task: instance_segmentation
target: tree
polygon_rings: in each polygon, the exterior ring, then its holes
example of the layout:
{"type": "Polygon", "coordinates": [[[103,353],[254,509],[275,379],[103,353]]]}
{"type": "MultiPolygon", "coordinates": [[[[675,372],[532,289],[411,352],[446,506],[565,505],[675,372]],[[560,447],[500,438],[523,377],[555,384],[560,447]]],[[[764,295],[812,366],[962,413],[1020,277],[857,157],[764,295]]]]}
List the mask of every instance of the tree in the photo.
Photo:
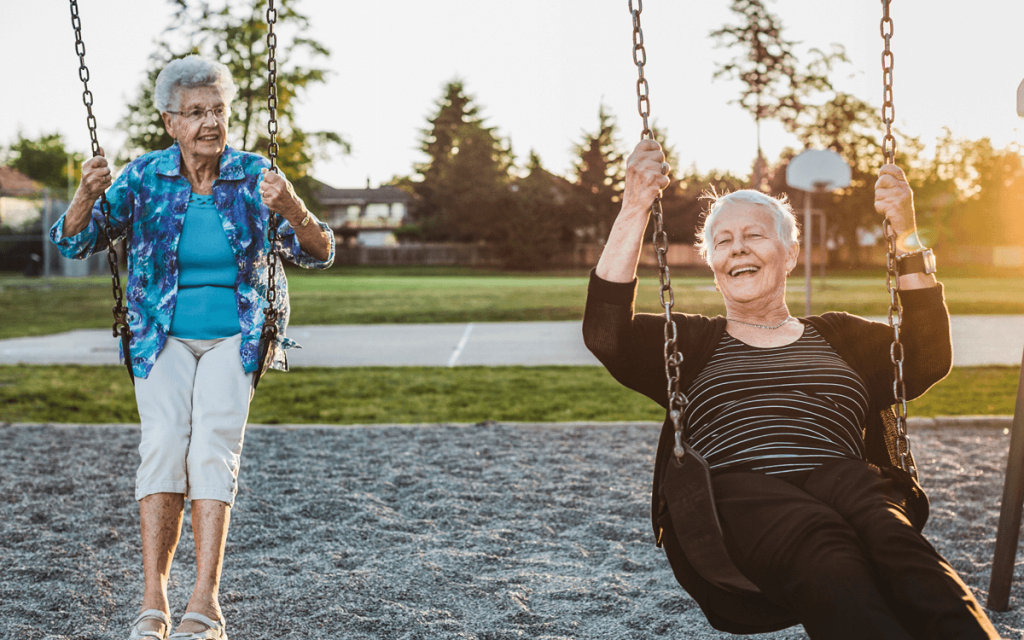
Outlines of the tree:
{"type": "MultiPolygon", "coordinates": [[[[826,235],[839,245],[845,245],[848,258],[856,266],[861,260],[858,238],[860,230],[877,228],[881,219],[874,210],[874,183],[883,160],[879,131],[883,129],[879,110],[855,96],[840,92],[824,104],[808,106],[787,128],[808,148],[829,149],[839,154],[851,168],[851,182],[849,187],[838,193],[814,195],[814,206],[826,212],[826,235]]],[[[790,192],[794,206],[801,209],[805,192],[788,189],[784,180],[785,165],[797,153],[789,149],[781,160],[779,169],[780,181],[775,186],[790,192]]]]}
{"type": "Polygon", "coordinates": [[[707,198],[711,193],[725,194],[745,187],[745,179],[727,172],[713,170],[702,174],[694,165],[687,168],[678,168],[674,170],[670,186],[663,194],[663,210],[666,230],[672,243],[692,243],[696,240],[695,231],[702,224],[704,214],[708,207],[707,198]]]}
{"type": "Polygon", "coordinates": [[[507,197],[502,199],[502,215],[496,222],[496,231],[500,234],[495,248],[507,269],[536,270],[550,265],[559,253],[570,250],[574,236],[573,231],[564,214],[564,206],[572,185],[564,179],[550,173],[542,166],[539,156],[531,150],[527,167],[528,175],[517,181],[507,197]]]}
{"type": "MultiPolygon", "coordinates": [[[[165,148],[172,143],[153,104],[152,89],[159,71],[170,61],[188,53],[197,53],[219,61],[227,66],[239,89],[232,106],[232,118],[229,125],[229,141],[239,149],[266,154],[269,121],[267,28],[264,2],[225,1],[216,9],[207,0],[169,0],[177,8],[172,24],[167,27],[165,42],[152,56],[145,83],[140,87],[138,100],[131,104],[120,127],[129,134],[124,150],[118,160],[122,162],[148,151],[165,148]],[[168,42],[174,35],[188,44],[176,49],[168,42]]],[[[316,209],[316,200],[311,196],[317,185],[309,174],[314,163],[336,151],[348,154],[349,146],[339,133],[331,131],[306,131],[297,124],[295,116],[296,105],[309,86],[325,82],[328,70],[315,65],[316,60],[329,57],[330,50],[314,39],[302,36],[285,39],[280,32],[294,30],[301,34],[308,31],[310,19],[296,10],[295,1],[279,8],[275,33],[278,39],[276,59],[278,142],[278,164],[310,208],[316,209]],[[295,63],[294,59],[312,61],[307,65],[295,63]]]]}
{"type": "Polygon", "coordinates": [[[70,156],[72,169],[72,181],[76,186],[80,175],[80,167],[83,157],[81,153],[71,153],[67,151],[63,135],[59,133],[43,134],[37,139],[26,138],[20,131],[16,140],[8,149],[5,155],[7,164],[54,191],[64,192],[68,184],[68,161],[70,156]]]}
{"type": "Polygon", "coordinates": [[[599,107],[597,131],[584,133],[583,141],[573,147],[578,157],[574,164],[575,181],[576,188],[569,214],[582,236],[594,241],[604,241],[618,212],[625,174],[625,157],[617,140],[615,119],[603,104],[599,107]]]}
{"type": "Polygon", "coordinates": [[[954,139],[948,130],[937,144],[936,159],[933,170],[937,177],[955,188],[955,198],[939,198],[939,206],[926,213],[926,219],[936,230],[937,239],[965,244],[994,246],[1019,245],[1024,237],[1024,221],[1020,215],[1024,202],[1024,164],[1019,146],[1013,145],[1004,149],[995,149],[988,137],[975,141],[954,139]]]}
{"type": "Polygon", "coordinates": [[[510,185],[509,171],[513,164],[513,157],[508,142],[497,135],[494,128],[485,126],[472,96],[466,94],[463,83],[456,79],[446,85],[442,98],[438,101],[436,114],[429,121],[430,127],[421,131],[421,149],[428,158],[415,166],[417,175],[408,182],[419,200],[416,210],[416,219],[426,239],[467,241],[492,239],[494,232],[494,216],[499,215],[498,202],[504,202],[510,185]]]}
{"type": "Polygon", "coordinates": [[[744,53],[727,62],[718,64],[713,78],[739,79],[744,86],[739,99],[732,101],[752,115],[756,124],[757,150],[752,180],[754,188],[762,188],[766,164],[761,147],[761,122],[767,119],[778,119],[784,122],[792,121],[803,111],[807,97],[815,92],[831,88],[827,73],[837,61],[846,61],[845,51],[839,46],[834,44],[830,53],[811,48],[812,62],[801,70],[794,49],[798,43],[782,37],[783,26],[779,18],[767,10],[763,0],[732,0],[730,9],[743,20],[740,25],[727,25],[709,34],[716,40],[716,48],[740,48],[744,53]]]}

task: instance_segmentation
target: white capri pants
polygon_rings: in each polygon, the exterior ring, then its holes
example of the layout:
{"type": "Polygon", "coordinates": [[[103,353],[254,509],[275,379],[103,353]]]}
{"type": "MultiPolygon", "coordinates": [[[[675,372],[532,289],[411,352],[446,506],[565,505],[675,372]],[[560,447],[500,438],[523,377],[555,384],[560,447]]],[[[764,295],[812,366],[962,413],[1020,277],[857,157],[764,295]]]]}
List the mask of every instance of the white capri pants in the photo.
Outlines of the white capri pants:
{"type": "Polygon", "coordinates": [[[251,373],[245,373],[240,360],[241,334],[229,338],[198,340],[169,337],[148,377],[136,379],[135,391],[141,422],[140,464],[137,474],[135,495],[137,500],[156,493],[177,493],[186,495],[190,500],[213,499],[232,505],[237,491],[237,477],[249,406],[253,393],[251,373]]]}

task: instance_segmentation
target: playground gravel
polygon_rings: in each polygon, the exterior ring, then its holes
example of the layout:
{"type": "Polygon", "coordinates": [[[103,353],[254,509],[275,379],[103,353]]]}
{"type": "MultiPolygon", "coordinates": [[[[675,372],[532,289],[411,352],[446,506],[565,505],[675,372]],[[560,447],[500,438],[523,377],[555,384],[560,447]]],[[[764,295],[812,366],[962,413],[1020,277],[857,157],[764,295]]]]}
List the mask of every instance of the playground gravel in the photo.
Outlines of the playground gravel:
{"type": "MultiPolygon", "coordinates": [[[[662,552],[653,545],[648,516],[650,475],[659,426],[650,424],[543,425],[488,424],[337,427],[254,427],[248,431],[223,576],[221,600],[231,639],[294,638],[441,640],[729,638],[707,626],[697,607],[676,584],[662,552]]],[[[123,638],[140,602],[142,584],[137,507],[132,494],[138,431],[132,426],[0,425],[0,638],[35,639],[123,638]]],[[[926,534],[985,604],[1009,437],[1000,428],[919,429],[914,444],[933,506],[926,534]]],[[[169,587],[173,614],[182,615],[195,576],[188,512],[169,587]]],[[[1008,613],[989,613],[1003,637],[1020,639],[1024,633],[1024,569],[1019,562],[1008,613]]],[[[750,638],[766,640],[806,638],[800,627],[750,638]]]]}

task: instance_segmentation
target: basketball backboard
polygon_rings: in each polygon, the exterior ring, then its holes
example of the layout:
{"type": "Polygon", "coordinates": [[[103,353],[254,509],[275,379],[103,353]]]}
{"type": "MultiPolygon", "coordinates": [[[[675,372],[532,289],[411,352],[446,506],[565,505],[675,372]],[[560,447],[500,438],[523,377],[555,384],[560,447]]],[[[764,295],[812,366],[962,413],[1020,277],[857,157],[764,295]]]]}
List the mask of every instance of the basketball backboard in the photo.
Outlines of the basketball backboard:
{"type": "Polygon", "coordinates": [[[851,169],[839,154],[833,151],[809,149],[804,151],[791,160],[786,171],[786,182],[789,187],[811,192],[821,192],[844,188],[849,186],[851,178],[851,169]]]}

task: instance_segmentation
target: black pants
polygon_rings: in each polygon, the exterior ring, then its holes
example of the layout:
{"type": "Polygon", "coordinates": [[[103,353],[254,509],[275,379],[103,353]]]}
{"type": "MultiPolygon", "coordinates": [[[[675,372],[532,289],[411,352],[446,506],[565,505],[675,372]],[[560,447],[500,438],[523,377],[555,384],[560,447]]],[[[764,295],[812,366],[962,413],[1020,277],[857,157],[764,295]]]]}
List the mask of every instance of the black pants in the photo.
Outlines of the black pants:
{"type": "Polygon", "coordinates": [[[738,568],[772,600],[794,612],[811,638],[834,640],[974,639],[999,637],[980,606],[952,568],[912,525],[903,490],[878,467],[859,460],[843,460],[825,465],[801,477],[787,480],[755,473],[720,473],[711,479],[729,551],[738,568]]]}

